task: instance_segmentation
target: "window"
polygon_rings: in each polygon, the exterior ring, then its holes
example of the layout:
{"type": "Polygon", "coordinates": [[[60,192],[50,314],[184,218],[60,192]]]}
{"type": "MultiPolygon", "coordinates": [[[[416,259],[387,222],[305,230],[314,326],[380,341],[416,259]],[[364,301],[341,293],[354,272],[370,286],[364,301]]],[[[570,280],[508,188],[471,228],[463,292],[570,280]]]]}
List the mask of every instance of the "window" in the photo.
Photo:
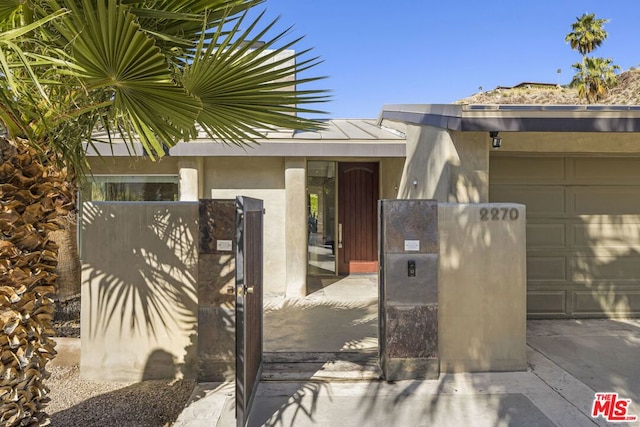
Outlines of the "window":
{"type": "Polygon", "coordinates": [[[92,180],[84,187],[82,196],[84,201],[179,201],[179,193],[178,176],[174,175],[94,175],[92,180]]]}
{"type": "Polygon", "coordinates": [[[308,274],[313,275],[330,275],[335,274],[335,242],[336,188],[336,163],[327,161],[308,161],[307,166],[307,205],[308,227],[308,274]]]}

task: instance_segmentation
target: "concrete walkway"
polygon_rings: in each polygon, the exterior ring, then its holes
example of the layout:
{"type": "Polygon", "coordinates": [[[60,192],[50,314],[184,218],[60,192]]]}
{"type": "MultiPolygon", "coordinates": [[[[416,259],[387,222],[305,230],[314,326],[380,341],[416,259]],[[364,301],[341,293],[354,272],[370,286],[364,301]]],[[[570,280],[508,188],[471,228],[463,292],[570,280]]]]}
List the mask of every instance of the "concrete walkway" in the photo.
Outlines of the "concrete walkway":
{"type": "MultiPolygon", "coordinates": [[[[388,382],[380,381],[322,381],[310,379],[306,381],[260,382],[252,413],[251,426],[543,426],[564,426],[615,425],[590,416],[595,392],[618,392],[620,397],[633,400],[628,410],[630,415],[640,415],[640,321],[589,320],[573,321],[530,321],[529,326],[528,371],[512,373],[442,374],[438,380],[388,382]]],[[[235,426],[233,409],[234,384],[200,384],[188,406],[176,422],[175,426],[235,426]]],[[[640,425],[637,421],[623,425],[640,425]]]]}
{"type": "MultiPolygon", "coordinates": [[[[601,417],[593,419],[591,413],[595,392],[617,392],[620,398],[631,399],[628,415],[640,415],[640,320],[554,320],[528,322],[528,371],[512,373],[441,374],[438,380],[404,381],[390,383],[357,375],[340,376],[343,361],[312,365],[312,371],[279,375],[272,372],[263,377],[271,380],[259,383],[249,426],[357,426],[361,427],[376,426],[590,426],[621,425],[608,423],[601,417]]],[[[313,296],[295,301],[267,299],[265,303],[265,349],[268,359],[278,355],[284,357],[291,352],[306,352],[318,356],[342,353],[351,357],[360,353],[371,356],[377,347],[377,300],[370,297],[372,284],[365,281],[354,287],[323,287],[313,296]]],[[[235,426],[234,407],[234,384],[205,383],[199,385],[175,426],[235,426]]],[[[622,425],[640,425],[636,422],[622,425]]]]}

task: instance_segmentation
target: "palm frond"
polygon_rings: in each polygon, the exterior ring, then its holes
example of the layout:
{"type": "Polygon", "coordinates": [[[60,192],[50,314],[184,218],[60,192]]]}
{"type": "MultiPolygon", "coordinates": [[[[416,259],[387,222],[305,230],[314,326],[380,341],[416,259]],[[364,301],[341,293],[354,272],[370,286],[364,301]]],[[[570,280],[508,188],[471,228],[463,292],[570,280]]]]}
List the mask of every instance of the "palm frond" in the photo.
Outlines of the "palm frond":
{"type": "Polygon", "coordinates": [[[15,14],[19,11],[21,7],[23,2],[19,0],[3,0],[0,4],[0,23],[14,18],[15,14]]]}
{"type": "Polygon", "coordinates": [[[200,101],[187,93],[185,89],[175,84],[165,57],[152,39],[140,29],[135,17],[124,5],[118,5],[116,0],[94,4],[88,0],[82,0],[82,9],[74,8],[69,18],[62,21],[58,27],[71,45],[71,57],[78,74],[86,83],[88,91],[107,91],[113,93],[114,119],[130,123],[139,134],[141,142],[150,153],[164,154],[163,145],[171,146],[193,134],[194,122],[201,109],[200,101]]]}
{"type": "Polygon", "coordinates": [[[251,32],[257,27],[262,15],[260,15],[242,31],[244,16],[226,33],[220,29],[214,34],[208,47],[197,54],[192,64],[186,67],[181,81],[187,90],[202,101],[203,109],[198,118],[198,122],[209,134],[224,138],[235,144],[261,137],[260,129],[284,128],[297,129],[316,129],[320,126],[317,121],[298,116],[299,113],[323,114],[322,111],[300,107],[301,104],[317,103],[329,100],[325,90],[294,90],[296,86],[316,81],[324,77],[297,78],[297,72],[319,64],[318,58],[303,59],[296,62],[310,51],[295,52],[289,49],[302,39],[297,38],[277,49],[272,49],[275,43],[290,34],[290,29],[278,33],[265,42],[260,42],[274,26],[277,20],[272,21],[254,36],[250,37],[251,32]]]}

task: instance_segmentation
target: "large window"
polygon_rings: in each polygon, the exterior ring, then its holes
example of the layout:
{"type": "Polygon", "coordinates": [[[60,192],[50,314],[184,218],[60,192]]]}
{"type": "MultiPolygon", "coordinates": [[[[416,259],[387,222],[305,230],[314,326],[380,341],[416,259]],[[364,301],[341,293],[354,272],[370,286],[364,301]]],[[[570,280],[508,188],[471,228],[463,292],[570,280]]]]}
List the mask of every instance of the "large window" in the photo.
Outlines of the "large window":
{"type": "Polygon", "coordinates": [[[336,274],[335,260],[336,194],[336,163],[325,161],[309,161],[307,165],[307,204],[308,226],[308,272],[313,275],[336,274]]]}
{"type": "Polygon", "coordinates": [[[83,192],[83,200],[88,201],[178,201],[179,193],[178,176],[174,175],[94,175],[92,180],[88,183],[83,192]]]}

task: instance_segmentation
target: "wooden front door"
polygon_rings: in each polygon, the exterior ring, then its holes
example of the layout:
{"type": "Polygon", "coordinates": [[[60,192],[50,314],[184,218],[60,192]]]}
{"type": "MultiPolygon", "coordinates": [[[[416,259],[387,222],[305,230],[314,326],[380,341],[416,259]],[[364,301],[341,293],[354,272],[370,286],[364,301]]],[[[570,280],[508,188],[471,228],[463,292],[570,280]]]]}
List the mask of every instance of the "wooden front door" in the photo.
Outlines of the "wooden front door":
{"type": "Polygon", "coordinates": [[[338,174],[338,268],[339,274],[360,273],[374,273],[378,271],[377,225],[376,207],[379,193],[378,184],[378,163],[368,163],[351,162],[347,163],[339,163],[338,174]]]}

